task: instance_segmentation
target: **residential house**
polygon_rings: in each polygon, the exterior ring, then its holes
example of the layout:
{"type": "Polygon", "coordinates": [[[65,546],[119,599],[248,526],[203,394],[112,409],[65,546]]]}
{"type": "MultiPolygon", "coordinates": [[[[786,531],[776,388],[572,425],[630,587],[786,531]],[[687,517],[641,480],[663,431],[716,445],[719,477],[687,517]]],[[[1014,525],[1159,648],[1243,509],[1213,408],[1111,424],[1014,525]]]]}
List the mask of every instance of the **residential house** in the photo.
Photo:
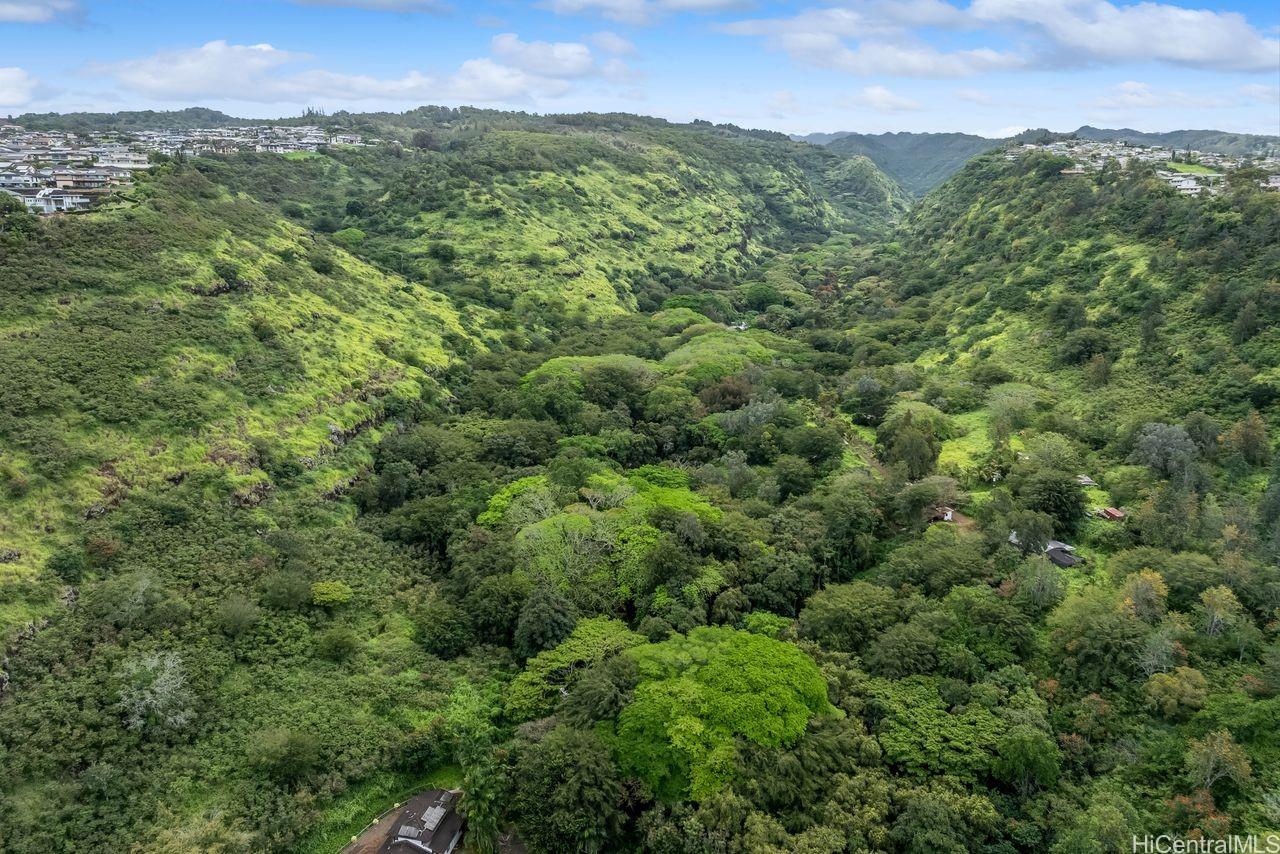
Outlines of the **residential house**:
{"type": "Polygon", "coordinates": [[[434,790],[412,798],[395,822],[395,829],[379,851],[386,854],[404,851],[419,851],[425,854],[452,854],[460,846],[466,822],[457,809],[460,792],[434,790]]]}

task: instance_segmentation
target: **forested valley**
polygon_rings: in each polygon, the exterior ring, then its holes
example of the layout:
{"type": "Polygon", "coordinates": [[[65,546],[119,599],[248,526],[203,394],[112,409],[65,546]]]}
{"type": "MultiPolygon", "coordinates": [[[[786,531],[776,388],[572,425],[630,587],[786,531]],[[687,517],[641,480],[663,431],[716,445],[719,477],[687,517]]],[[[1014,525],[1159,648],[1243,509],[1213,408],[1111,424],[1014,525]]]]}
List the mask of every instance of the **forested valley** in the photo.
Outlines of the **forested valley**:
{"type": "Polygon", "coordinates": [[[389,141],[303,156],[256,154],[168,160],[97,212],[44,219],[0,208],[0,849],[5,851],[334,852],[378,812],[428,786],[461,787],[468,850],[485,854],[512,832],[533,852],[1127,852],[1133,835],[1280,832],[1280,368],[1280,197],[1243,176],[1218,196],[1180,197],[1144,167],[1071,176],[1060,157],[983,153],[918,203],[870,162],[764,132],[609,115],[543,117],[427,107],[409,113],[338,116],[389,141]]]}

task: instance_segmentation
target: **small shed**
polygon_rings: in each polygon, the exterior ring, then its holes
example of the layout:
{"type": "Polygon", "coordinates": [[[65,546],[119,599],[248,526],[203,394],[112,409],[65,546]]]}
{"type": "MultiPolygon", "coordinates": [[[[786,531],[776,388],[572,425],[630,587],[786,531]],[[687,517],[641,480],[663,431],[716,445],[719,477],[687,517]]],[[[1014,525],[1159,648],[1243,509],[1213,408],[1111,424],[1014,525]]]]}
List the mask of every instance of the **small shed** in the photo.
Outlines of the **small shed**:
{"type": "Polygon", "coordinates": [[[951,507],[947,506],[939,506],[935,507],[930,517],[930,522],[953,522],[955,510],[951,507]]]}
{"type": "Polygon", "coordinates": [[[1046,550],[1045,555],[1051,562],[1060,567],[1065,568],[1073,567],[1083,562],[1083,559],[1064,549],[1058,548],[1046,550]]]}

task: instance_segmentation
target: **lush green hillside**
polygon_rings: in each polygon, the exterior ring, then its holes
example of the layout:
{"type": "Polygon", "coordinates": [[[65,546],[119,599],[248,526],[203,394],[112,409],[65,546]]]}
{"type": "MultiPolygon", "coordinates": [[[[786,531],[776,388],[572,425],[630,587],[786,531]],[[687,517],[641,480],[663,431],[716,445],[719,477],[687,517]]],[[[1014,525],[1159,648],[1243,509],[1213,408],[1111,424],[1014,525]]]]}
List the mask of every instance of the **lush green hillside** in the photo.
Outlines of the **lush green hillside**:
{"type": "MultiPolygon", "coordinates": [[[[94,215],[18,225],[21,215],[11,215],[1,265],[0,329],[2,470],[8,499],[0,516],[0,540],[10,556],[0,571],[12,585],[28,581],[59,547],[68,545],[73,522],[106,513],[128,495],[211,471],[225,477],[237,499],[254,504],[271,485],[267,472],[278,464],[323,492],[344,475],[321,463],[361,429],[381,420],[387,412],[439,387],[430,377],[447,367],[455,348],[484,346],[463,324],[465,319],[441,296],[372,268],[328,241],[291,225],[254,200],[234,197],[190,168],[165,167],[108,209],[94,215]],[[406,327],[416,330],[409,340],[399,334],[406,327]]],[[[4,598],[5,630],[25,618],[30,604],[18,589],[4,598]]]]}
{"type": "Polygon", "coordinates": [[[959,170],[969,158],[999,145],[1001,141],[963,133],[920,133],[898,132],[874,135],[853,133],[840,136],[826,144],[827,149],[845,156],[858,155],[865,156],[908,191],[918,196],[923,195],[959,170]]]}
{"type": "MultiPolygon", "coordinates": [[[[877,134],[841,133],[811,134],[801,139],[842,155],[860,155],[871,159],[878,167],[910,193],[922,196],[959,171],[970,158],[1000,146],[1010,140],[986,138],[964,133],[919,133],[901,132],[877,134]]],[[[1104,141],[1123,141],[1141,145],[1198,150],[1236,156],[1259,156],[1280,152],[1280,137],[1245,134],[1235,134],[1212,130],[1147,133],[1126,129],[1105,129],[1083,126],[1072,133],[1053,133],[1044,129],[1029,129],[1011,139],[1018,142],[1037,142],[1075,137],[1104,141]]]]}
{"type": "Polygon", "coordinates": [[[480,306],[556,304],[597,314],[633,309],[638,298],[655,307],[671,281],[698,277],[726,281],[739,277],[768,252],[840,230],[879,235],[907,210],[906,196],[868,162],[852,162],[776,136],[765,138],[713,127],[678,127],[651,120],[579,117],[573,124],[536,120],[523,127],[486,126],[511,120],[486,114],[444,118],[434,115],[407,125],[378,124],[382,133],[399,133],[423,148],[401,150],[389,159],[382,151],[332,150],[327,157],[286,164],[276,157],[236,157],[232,163],[209,162],[198,167],[231,186],[280,204],[285,214],[329,234],[362,257],[480,306]]]}
{"type": "MultiPolygon", "coordinates": [[[[624,454],[617,413],[593,415],[580,433],[582,477],[609,474],[609,452],[635,466],[664,460],[698,388],[755,365],[807,359],[805,347],[763,331],[731,332],[722,324],[752,306],[810,300],[795,282],[746,282],[760,259],[836,228],[884,229],[905,206],[900,192],[872,169],[783,140],[720,129],[552,127],[540,121],[499,129],[441,128],[438,143],[343,150],[305,159],[257,155],[164,165],[110,205],[86,216],[35,220],[7,206],[0,221],[0,459],[5,499],[0,509],[0,611],[8,650],[0,692],[0,833],[7,849],[291,850],[332,844],[365,818],[358,807],[409,790],[427,775],[457,783],[454,751],[516,670],[502,608],[521,607],[533,577],[503,592],[491,585],[472,598],[495,610],[487,647],[428,641],[448,589],[441,551],[463,512],[475,517],[506,482],[534,473],[563,434],[546,416],[556,405],[533,387],[514,409],[503,402],[542,361],[551,387],[580,369],[552,358],[639,348],[644,375],[661,379],[654,435],[624,454]],[[401,490],[366,476],[406,451],[379,439],[438,422],[457,435],[431,484],[414,473],[401,490]],[[440,506],[442,528],[404,512],[389,524],[369,515],[423,495],[459,501],[440,506]],[[654,307],[681,292],[696,305],[633,321],[637,301],[654,307]]],[[[615,490],[640,494],[613,515],[631,519],[639,562],[658,534],[647,519],[662,508],[720,510],[655,471],[621,480],[615,490]]],[[[822,709],[808,663],[802,708],[822,709]]]]}
{"type": "Polygon", "coordinates": [[[239,119],[216,110],[204,108],[188,108],[174,111],[125,111],[113,113],[94,113],[82,112],[70,113],[22,114],[14,119],[14,123],[33,130],[59,131],[80,133],[96,131],[119,131],[126,132],[142,130],[210,128],[251,123],[252,120],[239,119]]]}
{"type": "Polygon", "coordinates": [[[872,164],[758,132],[612,116],[548,117],[427,109],[402,116],[343,116],[400,143],[296,159],[253,155],[165,165],[117,204],[89,215],[37,221],[7,208],[0,219],[0,436],[5,494],[0,604],[11,633],[0,688],[0,834],[5,850],[332,851],[374,815],[427,785],[461,785],[472,851],[493,851],[500,830],[513,829],[532,851],[1125,851],[1134,833],[1217,836],[1280,830],[1280,642],[1280,473],[1268,438],[1280,427],[1280,199],[1247,176],[1222,197],[1182,198],[1148,174],[1061,175],[1066,160],[978,156],[890,230],[903,196],[872,164]],[[1044,555],[1050,539],[1066,540],[1085,561],[1061,568],[1044,555]],[[1091,507],[1124,507],[1121,523],[1085,514],[1091,507]]]}

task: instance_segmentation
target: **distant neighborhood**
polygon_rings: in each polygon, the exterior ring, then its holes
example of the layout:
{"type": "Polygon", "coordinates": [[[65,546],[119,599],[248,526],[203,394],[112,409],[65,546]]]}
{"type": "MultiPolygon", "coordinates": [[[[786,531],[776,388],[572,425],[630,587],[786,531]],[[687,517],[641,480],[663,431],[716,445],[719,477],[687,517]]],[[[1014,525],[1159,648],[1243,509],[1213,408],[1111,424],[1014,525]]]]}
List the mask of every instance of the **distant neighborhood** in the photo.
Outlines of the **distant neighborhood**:
{"type": "Polygon", "coordinates": [[[1039,144],[1027,143],[1010,147],[1004,156],[1008,160],[1016,160],[1029,152],[1044,152],[1073,159],[1074,165],[1062,170],[1063,175],[1082,174],[1100,170],[1111,162],[1123,169],[1142,164],[1156,166],[1156,176],[1182,195],[1216,194],[1222,190],[1227,173],[1241,168],[1254,167],[1269,173],[1260,183],[1264,190],[1280,191],[1280,158],[1270,157],[1255,159],[1236,157],[1207,152],[1135,145],[1122,142],[1069,139],[1039,144]]]}
{"type": "MultiPolygon", "coordinates": [[[[47,215],[89,210],[111,193],[130,186],[134,172],[148,168],[154,155],[185,156],[263,152],[285,155],[314,152],[329,145],[364,146],[382,142],[352,133],[336,133],[314,125],[256,125],[182,130],[160,129],[125,133],[112,131],[85,133],[32,131],[16,124],[0,124],[0,191],[20,199],[31,213],[47,215]]],[[[1156,166],[1156,176],[1182,195],[1216,194],[1224,188],[1226,173],[1251,166],[1269,173],[1260,183],[1265,190],[1280,191],[1280,157],[1249,159],[1213,153],[1073,138],[1043,143],[1013,144],[1005,153],[1006,160],[1016,160],[1031,152],[1045,152],[1073,159],[1073,166],[1061,170],[1065,176],[1098,171],[1111,162],[1125,169],[1134,163],[1156,166]]]]}
{"type": "Polygon", "coordinates": [[[30,131],[17,124],[0,124],[0,191],[21,200],[30,213],[49,215],[90,209],[111,193],[131,185],[134,172],[148,168],[153,154],[173,156],[179,155],[230,154],[251,151],[284,154],[316,151],[323,146],[340,145],[358,146],[375,143],[356,134],[332,133],[316,126],[257,125],[208,129],[174,130],[148,130],[127,134],[108,132],[84,134],[30,131]]]}

